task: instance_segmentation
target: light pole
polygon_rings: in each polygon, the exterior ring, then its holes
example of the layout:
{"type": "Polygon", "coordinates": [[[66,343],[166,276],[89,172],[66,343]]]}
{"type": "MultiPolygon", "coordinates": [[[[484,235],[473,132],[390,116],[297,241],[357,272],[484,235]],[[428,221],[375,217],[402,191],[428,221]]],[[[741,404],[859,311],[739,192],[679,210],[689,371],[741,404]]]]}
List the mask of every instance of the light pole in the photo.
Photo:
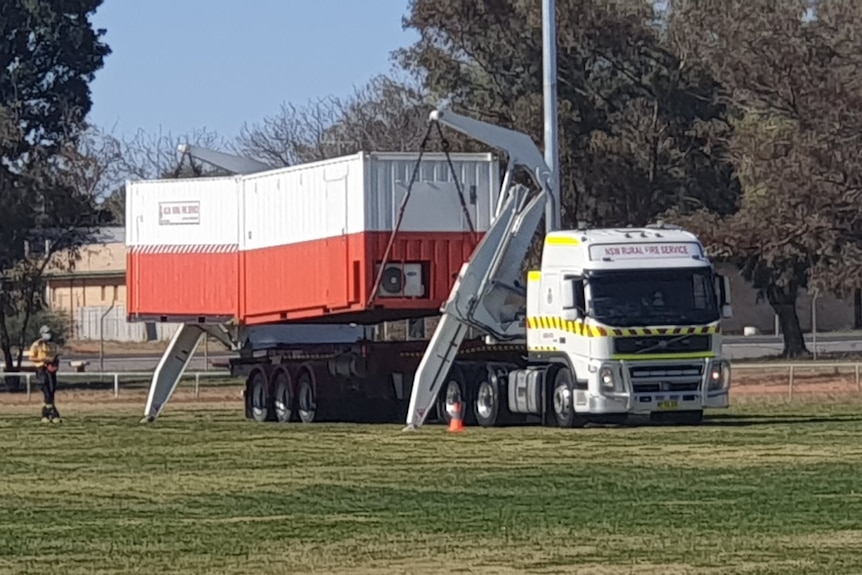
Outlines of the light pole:
{"type": "Polygon", "coordinates": [[[557,80],[557,55],[555,0],[543,0],[542,6],[543,16],[543,74],[544,110],[544,151],[545,161],[551,171],[550,178],[551,199],[546,204],[545,222],[546,232],[557,230],[561,228],[561,202],[558,139],[557,80]]]}

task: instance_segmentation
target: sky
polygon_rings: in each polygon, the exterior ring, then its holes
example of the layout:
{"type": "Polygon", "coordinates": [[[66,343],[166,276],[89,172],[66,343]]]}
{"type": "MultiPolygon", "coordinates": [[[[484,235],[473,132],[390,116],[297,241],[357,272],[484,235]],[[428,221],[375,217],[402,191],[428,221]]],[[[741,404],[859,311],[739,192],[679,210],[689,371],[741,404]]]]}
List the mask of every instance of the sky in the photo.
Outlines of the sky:
{"type": "Polygon", "coordinates": [[[282,103],[304,104],[311,99],[332,95],[345,96],[375,75],[392,70],[391,52],[416,40],[416,33],[401,29],[401,19],[406,13],[409,0],[107,0],[92,18],[93,27],[107,29],[105,39],[113,51],[91,85],[93,100],[89,121],[118,135],[138,132],[185,134],[204,128],[228,139],[238,134],[244,122],[253,123],[278,112],[282,103]]]}

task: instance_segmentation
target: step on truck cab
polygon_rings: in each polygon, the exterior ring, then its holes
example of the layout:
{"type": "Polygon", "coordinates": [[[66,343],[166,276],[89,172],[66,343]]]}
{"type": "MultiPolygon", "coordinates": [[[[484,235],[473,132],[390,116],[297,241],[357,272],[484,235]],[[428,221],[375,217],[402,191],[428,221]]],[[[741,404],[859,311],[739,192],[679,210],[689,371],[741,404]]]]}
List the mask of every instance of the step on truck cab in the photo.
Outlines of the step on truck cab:
{"type": "Polygon", "coordinates": [[[727,408],[731,366],[721,358],[720,320],[730,314],[727,279],[715,276],[711,264],[696,236],[682,229],[658,225],[650,228],[592,229],[552,232],[545,237],[540,270],[528,272],[526,334],[530,367],[510,373],[509,394],[518,410],[541,386],[539,380],[552,376],[553,380],[545,382],[558,424],[567,427],[593,420],[621,420],[632,414],[648,414],[654,419],[668,419],[679,422],[700,421],[704,408],[727,408]]]}

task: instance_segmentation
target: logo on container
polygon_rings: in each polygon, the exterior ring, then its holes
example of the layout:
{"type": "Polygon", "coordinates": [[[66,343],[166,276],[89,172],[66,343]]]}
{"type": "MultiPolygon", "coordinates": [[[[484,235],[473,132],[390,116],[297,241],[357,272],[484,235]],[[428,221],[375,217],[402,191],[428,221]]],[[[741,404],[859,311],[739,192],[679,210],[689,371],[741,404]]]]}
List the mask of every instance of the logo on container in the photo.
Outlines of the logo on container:
{"type": "Polygon", "coordinates": [[[200,223],[200,201],[189,201],[183,202],[174,201],[170,202],[159,202],[159,225],[196,225],[200,223]]]}

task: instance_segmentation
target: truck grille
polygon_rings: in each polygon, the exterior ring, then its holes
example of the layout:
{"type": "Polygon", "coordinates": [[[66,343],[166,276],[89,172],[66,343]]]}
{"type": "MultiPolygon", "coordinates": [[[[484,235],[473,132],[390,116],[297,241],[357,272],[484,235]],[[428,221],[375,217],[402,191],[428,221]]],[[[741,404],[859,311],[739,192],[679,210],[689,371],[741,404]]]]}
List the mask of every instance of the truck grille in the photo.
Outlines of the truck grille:
{"type": "Polygon", "coordinates": [[[634,393],[678,392],[697,391],[701,385],[704,368],[704,364],[691,364],[689,365],[667,365],[629,366],[628,370],[634,393]]]}
{"type": "Polygon", "coordinates": [[[672,335],[638,336],[618,337],[614,338],[614,353],[621,354],[650,353],[680,353],[707,352],[711,350],[712,340],[710,335],[693,334],[688,336],[672,335]]]}

